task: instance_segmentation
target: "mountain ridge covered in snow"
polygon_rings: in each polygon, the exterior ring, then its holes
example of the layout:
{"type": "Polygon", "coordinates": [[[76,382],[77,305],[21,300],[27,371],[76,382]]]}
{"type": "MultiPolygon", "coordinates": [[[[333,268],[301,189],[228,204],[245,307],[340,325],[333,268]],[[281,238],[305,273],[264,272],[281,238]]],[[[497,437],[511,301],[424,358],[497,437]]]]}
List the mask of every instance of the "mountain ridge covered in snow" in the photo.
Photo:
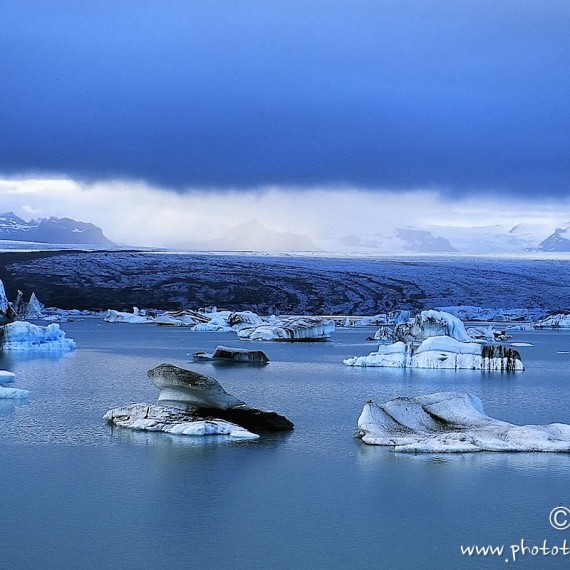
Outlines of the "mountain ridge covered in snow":
{"type": "Polygon", "coordinates": [[[116,244],[107,238],[101,229],[93,224],[73,220],[69,218],[60,218],[54,217],[34,219],[27,222],[12,212],[6,212],[0,215],[0,240],[46,243],[52,244],[103,245],[115,246],[116,244]]]}

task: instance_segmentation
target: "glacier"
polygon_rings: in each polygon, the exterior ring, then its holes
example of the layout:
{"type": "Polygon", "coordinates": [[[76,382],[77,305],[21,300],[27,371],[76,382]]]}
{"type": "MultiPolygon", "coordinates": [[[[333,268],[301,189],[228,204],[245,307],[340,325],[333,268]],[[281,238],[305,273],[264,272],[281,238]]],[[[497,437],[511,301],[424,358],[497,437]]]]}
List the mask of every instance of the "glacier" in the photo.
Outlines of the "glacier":
{"type": "Polygon", "coordinates": [[[370,400],[366,403],[358,419],[357,435],[365,443],[370,445],[389,446],[394,452],[428,453],[458,453],[487,451],[496,452],[570,452],[570,425],[558,423],[543,425],[517,425],[495,419],[485,414],[481,400],[474,395],[458,392],[440,392],[416,397],[399,397],[379,405],[370,400]]]}

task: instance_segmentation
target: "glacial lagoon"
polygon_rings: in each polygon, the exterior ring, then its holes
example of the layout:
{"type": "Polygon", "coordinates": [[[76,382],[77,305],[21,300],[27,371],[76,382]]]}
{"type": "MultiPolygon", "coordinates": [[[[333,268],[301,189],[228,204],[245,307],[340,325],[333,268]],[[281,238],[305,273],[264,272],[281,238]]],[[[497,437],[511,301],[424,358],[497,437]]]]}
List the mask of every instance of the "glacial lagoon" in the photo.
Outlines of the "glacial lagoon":
{"type": "MultiPolygon", "coordinates": [[[[415,455],[394,453],[385,448],[367,446],[353,436],[358,416],[369,397],[380,403],[395,397],[458,389],[480,397],[488,415],[515,423],[570,423],[570,353],[570,331],[515,331],[512,341],[533,344],[519,347],[527,371],[515,373],[346,367],[341,361],[348,356],[367,354],[378,345],[364,340],[375,328],[337,329],[330,342],[290,344],[238,341],[234,333],[206,333],[147,325],[108,324],[94,318],[62,325],[68,336],[76,340],[79,350],[63,355],[2,355],[0,367],[17,373],[14,387],[31,390],[28,401],[0,401],[0,457],[4,492],[1,505],[0,568],[313,568],[471,568],[504,566],[512,544],[542,545],[561,546],[570,531],[555,531],[549,523],[549,512],[558,505],[570,506],[570,454],[501,454],[415,455]],[[145,375],[147,370],[165,361],[216,377],[229,392],[260,408],[278,410],[296,423],[294,432],[268,435],[254,441],[194,438],[113,429],[101,418],[107,410],[127,403],[156,401],[157,392],[145,375]],[[210,352],[219,344],[264,350],[272,360],[266,367],[191,362],[188,352],[210,352]],[[504,556],[461,556],[460,545],[505,545],[504,556]]],[[[516,560],[524,566],[539,568],[567,566],[570,556],[526,555],[516,560]]]]}

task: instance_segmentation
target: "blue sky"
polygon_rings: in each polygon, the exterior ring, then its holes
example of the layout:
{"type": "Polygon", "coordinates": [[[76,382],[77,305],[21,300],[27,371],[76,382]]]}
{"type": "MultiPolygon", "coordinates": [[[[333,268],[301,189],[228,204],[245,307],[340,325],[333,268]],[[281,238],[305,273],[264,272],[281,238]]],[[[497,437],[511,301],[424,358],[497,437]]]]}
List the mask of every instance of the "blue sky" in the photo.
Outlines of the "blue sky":
{"type": "Polygon", "coordinates": [[[464,1],[275,1],[259,0],[155,1],[5,1],[1,5],[0,176],[66,177],[91,183],[106,180],[134,180],[174,191],[244,189],[273,185],[315,188],[355,187],[372,192],[379,188],[402,192],[417,188],[433,188],[443,196],[457,199],[483,193],[545,199],[567,198],[570,186],[570,3],[566,1],[464,1]]]}

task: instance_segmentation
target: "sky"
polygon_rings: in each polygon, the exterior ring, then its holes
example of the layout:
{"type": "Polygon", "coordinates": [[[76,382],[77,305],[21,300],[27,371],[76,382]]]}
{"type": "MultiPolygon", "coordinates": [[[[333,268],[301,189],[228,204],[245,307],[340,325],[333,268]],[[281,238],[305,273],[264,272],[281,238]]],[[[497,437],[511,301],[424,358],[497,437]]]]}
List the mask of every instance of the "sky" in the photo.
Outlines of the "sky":
{"type": "MultiPolygon", "coordinates": [[[[391,216],[415,224],[411,209],[431,219],[441,209],[462,211],[467,204],[480,202],[477,224],[490,224],[499,203],[527,218],[534,212],[541,219],[558,204],[559,217],[569,219],[570,167],[570,4],[565,0],[445,0],[302,1],[232,0],[155,1],[5,0],[1,5],[0,64],[0,178],[7,184],[45,184],[44,199],[31,203],[0,197],[21,215],[28,209],[42,210],[43,215],[74,215],[86,220],[106,205],[128,203],[133,217],[152,207],[162,211],[162,223],[152,235],[157,244],[172,243],[170,205],[181,201],[192,208],[224,203],[229,213],[213,218],[208,211],[193,211],[190,219],[215,238],[231,227],[254,218],[275,229],[311,235],[331,231],[325,220],[313,215],[310,228],[290,219],[289,210],[300,212],[326,202],[326,216],[342,216],[348,203],[357,201],[361,210],[380,200],[390,204],[391,216]],[[67,194],[67,210],[51,194],[67,184],[83,190],[67,194]]],[[[128,234],[129,228],[106,227],[119,222],[111,215],[101,223],[108,233],[128,234]]]]}

